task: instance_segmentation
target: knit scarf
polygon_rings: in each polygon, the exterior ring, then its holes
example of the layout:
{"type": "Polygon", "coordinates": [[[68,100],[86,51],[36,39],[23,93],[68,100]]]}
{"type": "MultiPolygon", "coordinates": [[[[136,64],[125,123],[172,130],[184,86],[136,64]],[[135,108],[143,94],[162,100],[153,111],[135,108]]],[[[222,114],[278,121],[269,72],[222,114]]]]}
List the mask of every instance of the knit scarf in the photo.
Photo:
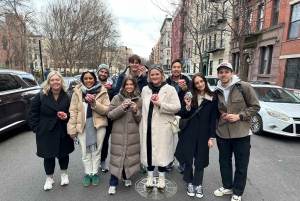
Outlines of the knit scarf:
{"type": "Polygon", "coordinates": [[[91,104],[85,101],[85,98],[86,94],[91,94],[95,96],[101,91],[101,84],[102,83],[98,82],[93,86],[94,87],[88,88],[84,85],[82,85],[81,89],[82,91],[83,101],[86,102],[87,106],[86,115],[86,122],[85,126],[86,140],[86,152],[89,153],[90,153],[97,150],[97,130],[94,126],[92,115],[92,111],[91,104]]]}

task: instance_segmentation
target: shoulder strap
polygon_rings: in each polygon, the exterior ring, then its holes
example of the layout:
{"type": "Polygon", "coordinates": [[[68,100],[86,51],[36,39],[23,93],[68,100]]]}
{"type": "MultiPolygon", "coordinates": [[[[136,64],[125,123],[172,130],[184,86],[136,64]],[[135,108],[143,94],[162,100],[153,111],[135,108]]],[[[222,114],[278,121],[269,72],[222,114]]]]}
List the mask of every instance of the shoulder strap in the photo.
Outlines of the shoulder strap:
{"type": "Polygon", "coordinates": [[[187,119],[189,120],[195,116],[201,109],[203,106],[204,105],[200,105],[197,109],[192,115],[192,116],[187,119]]]}
{"type": "Polygon", "coordinates": [[[240,83],[238,83],[234,84],[236,85],[238,89],[241,93],[248,108],[248,106],[249,106],[246,99],[245,94],[240,83]]]}

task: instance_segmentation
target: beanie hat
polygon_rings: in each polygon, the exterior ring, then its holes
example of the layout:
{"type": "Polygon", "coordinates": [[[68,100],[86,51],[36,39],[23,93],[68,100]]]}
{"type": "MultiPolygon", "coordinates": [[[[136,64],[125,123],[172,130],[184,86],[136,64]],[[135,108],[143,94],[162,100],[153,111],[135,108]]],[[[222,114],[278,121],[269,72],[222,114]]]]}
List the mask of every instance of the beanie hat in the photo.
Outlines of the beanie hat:
{"type": "Polygon", "coordinates": [[[96,73],[98,76],[99,71],[102,69],[106,69],[108,72],[109,75],[110,71],[109,67],[105,64],[100,64],[102,65],[99,65],[96,73]]]}

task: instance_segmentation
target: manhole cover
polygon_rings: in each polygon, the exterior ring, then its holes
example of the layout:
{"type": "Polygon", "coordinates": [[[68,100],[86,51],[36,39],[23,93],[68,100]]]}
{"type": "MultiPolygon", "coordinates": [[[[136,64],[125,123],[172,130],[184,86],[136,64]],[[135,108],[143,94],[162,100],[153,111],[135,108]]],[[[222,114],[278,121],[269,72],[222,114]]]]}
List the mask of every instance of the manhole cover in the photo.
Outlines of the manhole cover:
{"type": "Polygon", "coordinates": [[[151,199],[157,200],[172,197],[177,191],[177,186],[175,182],[171,180],[167,179],[165,179],[165,183],[166,185],[164,189],[158,189],[156,186],[158,182],[158,177],[154,177],[154,184],[153,188],[147,188],[146,185],[147,177],[144,177],[142,178],[136,182],[135,186],[135,190],[141,195],[144,197],[151,199]]]}

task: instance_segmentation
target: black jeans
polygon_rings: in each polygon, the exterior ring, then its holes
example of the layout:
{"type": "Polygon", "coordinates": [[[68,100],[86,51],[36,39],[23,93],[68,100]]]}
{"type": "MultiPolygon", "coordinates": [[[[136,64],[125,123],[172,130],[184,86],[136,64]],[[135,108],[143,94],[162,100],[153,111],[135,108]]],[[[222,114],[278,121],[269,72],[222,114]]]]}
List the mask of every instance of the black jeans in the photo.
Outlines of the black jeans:
{"type": "MultiPolygon", "coordinates": [[[[55,165],[55,158],[44,158],[44,166],[46,174],[47,175],[52,175],[54,173],[55,165]]],[[[58,158],[59,163],[61,171],[62,170],[66,170],[68,169],[69,159],[69,155],[65,156],[61,158],[58,158]]]]}
{"type": "MultiPolygon", "coordinates": [[[[191,156],[191,160],[185,162],[185,166],[183,180],[187,182],[187,183],[191,183],[195,186],[203,185],[202,184],[203,182],[204,168],[200,167],[199,164],[199,158],[198,153],[199,152],[195,151],[193,159],[191,156]],[[195,167],[193,172],[193,160],[194,162],[194,167],[195,167]]],[[[197,147],[194,149],[197,150],[197,147]]]]}
{"type": "Polygon", "coordinates": [[[219,151],[219,156],[220,170],[222,179],[223,187],[227,189],[233,189],[233,193],[238,196],[242,196],[245,188],[246,183],[248,166],[249,162],[251,145],[250,142],[251,138],[248,136],[242,138],[228,139],[221,138],[217,136],[217,143],[219,151]],[[232,154],[234,154],[235,160],[235,170],[234,177],[233,179],[232,160],[232,154]]]}
{"type": "Polygon", "coordinates": [[[106,160],[108,154],[109,142],[109,138],[111,133],[112,127],[112,122],[109,118],[108,120],[108,127],[107,125],[106,130],[105,139],[104,137],[101,153],[101,162],[106,160]]]}
{"type": "MultiPolygon", "coordinates": [[[[161,172],[165,172],[166,168],[167,167],[164,167],[158,166],[158,171],[161,172]]],[[[154,171],[155,166],[148,166],[147,169],[149,171],[154,171]]]]}

